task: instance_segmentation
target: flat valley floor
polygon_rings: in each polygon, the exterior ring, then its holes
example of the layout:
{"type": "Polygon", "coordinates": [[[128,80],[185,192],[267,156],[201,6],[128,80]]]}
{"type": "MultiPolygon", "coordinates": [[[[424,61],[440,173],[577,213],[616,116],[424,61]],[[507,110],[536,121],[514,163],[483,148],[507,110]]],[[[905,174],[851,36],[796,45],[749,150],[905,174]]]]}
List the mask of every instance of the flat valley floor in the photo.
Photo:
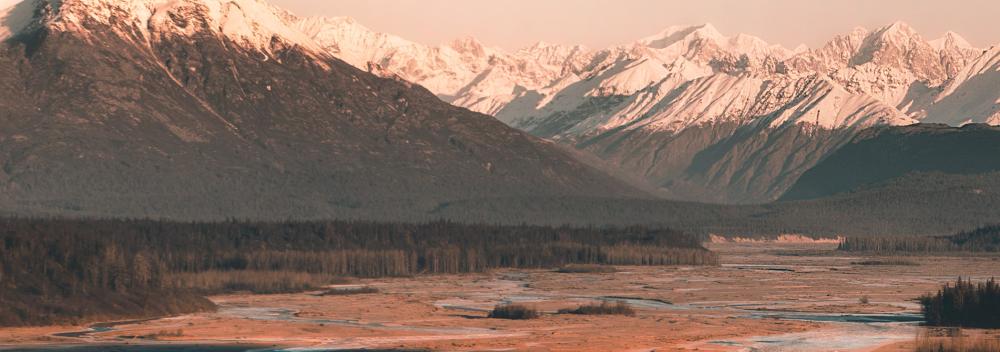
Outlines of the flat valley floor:
{"type": "Polygon", "coordinates": [[[712,244],[711,249],[720,253],[722,265],[715,267],[619,267],[617,273],[569,274],[543,270],[502,270],[484,274],[428,276],[408,278],[358,280],[354,286],[378,287],[378,294],[323,296],[312,293],[273,295],[228,295],[211,297],[220,307],[217,312],[118,324],[33,328],[0,329],[0,349],[42,351],[210,351],[348,350],[353,349],[467,351],[908,351],[919,331],[919,306],[914,299],[960,276],[981,280],[1000,275],[1000,257],[907,257],[908,265],[861,265],[877,258],[838,253],[828,244],[712,244]],[[555,314],[556,310],[602,301],[625,301],[637,309],[637,316],[588,316],[555,314]],[[516,321],[485,318],[492,307],[502,302],[531,304],[546,313],[540,319],[516,321]]]}

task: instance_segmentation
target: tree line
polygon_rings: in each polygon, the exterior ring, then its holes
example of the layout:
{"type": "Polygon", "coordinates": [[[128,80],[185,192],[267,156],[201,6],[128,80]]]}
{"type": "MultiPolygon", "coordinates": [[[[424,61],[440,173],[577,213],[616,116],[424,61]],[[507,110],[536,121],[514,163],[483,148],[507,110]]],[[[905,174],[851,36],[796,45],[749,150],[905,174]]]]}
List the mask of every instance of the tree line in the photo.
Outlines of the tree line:
{"type": "Polygon", "coordinates": [[[839,246],[839,250],[857,252],[894,253],[933,253],[956,252],[1000,252],[1000,225],[992,225],[948,236],[900,236],[868,237],[854,236],[845,238],[839,246]]]}
{"type": "Polygon", "coordinates": [[[261,280],[288,280],[290,274],[300,273],[292,284],[271,287],[267,291],[304,288],[310,278],[402,276],[420,274],[480,272],[496,268],[547,268],[573,264],[650,265],[717,265],[717,256],[703,248],[697,238],[670,229],[586,227],[514,226],[457,223],[445,221],[412,224],[357,221],[188,223],[145,220],[93,220],[0,218],[0,325],[54,322],[68,316],[82,319],[103,314],[92,310],[105,306],[138,306],[128,311],[175,313],[178,306],[204,310],[206,302],[186,293],[208,293],[244,285],[239,282],[221,284],[217,281],[232,279],[228,273],[257,277],[261,280]],[[107,299],[119,300],[121,304],[108,304],[107,299]],[[90,300],[97,304],[80,304],[90,300]]]}

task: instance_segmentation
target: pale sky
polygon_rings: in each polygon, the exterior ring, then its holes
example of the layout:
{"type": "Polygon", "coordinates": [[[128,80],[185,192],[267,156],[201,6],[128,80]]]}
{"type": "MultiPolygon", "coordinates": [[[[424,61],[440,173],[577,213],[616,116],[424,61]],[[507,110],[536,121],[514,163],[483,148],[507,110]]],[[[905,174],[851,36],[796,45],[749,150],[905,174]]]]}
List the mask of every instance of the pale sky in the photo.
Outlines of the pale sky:
{"type": "Polygon", "coordinates": [[[929,39],[937,38],[949,29],[959,33],[975,45],[985,47],[1000,43],[1000,0],[657,0],[269,0],[274,4],[290,10],[300,16],[350,16],[375,31],[389,33],[427,44],[440,44],[463,36],[474,36],[486,45],[514,49],[528,46],[538,41],[563,44],[582,44],[594,49],[630,42],[673,25],[711,23],[724,34],[747,33],[792,49],[801,43],[816,48],[834,35],[848,32],[855,27],[875,28],[900,20],[908,23],[929,39]]]}

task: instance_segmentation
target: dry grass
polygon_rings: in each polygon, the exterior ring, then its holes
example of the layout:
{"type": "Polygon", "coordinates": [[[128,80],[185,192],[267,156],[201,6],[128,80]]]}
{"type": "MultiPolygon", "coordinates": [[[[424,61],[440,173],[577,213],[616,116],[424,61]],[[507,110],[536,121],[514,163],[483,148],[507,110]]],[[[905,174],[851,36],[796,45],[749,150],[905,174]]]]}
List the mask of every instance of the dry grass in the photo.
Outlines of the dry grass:
{"type": "Polygon", "coordinates": [[[1000,337],[995,336],[981,335],[967,336],[962,329],[948,329],[946,336],[938,336],[932,332],[924,331],[917,338],[916,343],[915,352],[1000,352],[1000,337]]]}
{"type": "Polygon", "coordinates": [[[535,319],[541,316],[539,311],[533,308],[524,305],[516,304],[503,304],[495,307],[490,313],[488,317],[494,319],[503,319],[520,320],[535,319]]]}
{"type": "Polygon", "coordinates": [[[614,273],[618,271],[616,267],[610,266],[599,265],[581,264],[572,264],[561,267],[555,271],[562,273],[614,273]]]}
{"type": "Polygon", "coordinates": [[[600,304],[583,305],[575,309],[564,309],[559,311],[560,314],[600,315],[615,315],[634,316],[636,313],[634,309],[628,304],[623,302],[609,303],[611,302],[604,302],[600,304]]]}
{"type": "Polygon", "coordinates": [[[165,285],[170,288],[187,289],[208,293],[246,291],[260,294],[291,293],[312,290],[331,284],[347,282],[345,278],[327,274],[318,274],[284,271],[256,271],[244,270],[242,271],[210,271],[195,273],[178,273],[169,275],[166,279],[165,285]]]}
{"type": "Polygon", "coordinates": [[[329,289],[319,294],[319,296],[333,296],[352,295],[367,294],[371,294],[380,293],[379,289],[373,287],[367,286],[362,287],[344,288],[335,288],[329,289]]]}

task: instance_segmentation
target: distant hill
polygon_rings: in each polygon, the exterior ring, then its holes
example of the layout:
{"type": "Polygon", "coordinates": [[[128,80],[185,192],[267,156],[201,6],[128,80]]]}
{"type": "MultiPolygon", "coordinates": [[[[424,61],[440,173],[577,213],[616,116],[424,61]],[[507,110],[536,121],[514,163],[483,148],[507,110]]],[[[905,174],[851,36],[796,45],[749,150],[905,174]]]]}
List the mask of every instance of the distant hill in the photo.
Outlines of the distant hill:
{"type": "Polygon", "coordinates": [[[969,175],[1000,171],[1000,128],[977,124],[971,124],[959,128],[931,124],[902,127],[879,127],[864,131],[848,143],[804,174],[781,199],[786,200],[797,200],[812,199],[844,193],[864,187],[883,183],[915,173],[931,172],[960,175],[969,175]]]}

